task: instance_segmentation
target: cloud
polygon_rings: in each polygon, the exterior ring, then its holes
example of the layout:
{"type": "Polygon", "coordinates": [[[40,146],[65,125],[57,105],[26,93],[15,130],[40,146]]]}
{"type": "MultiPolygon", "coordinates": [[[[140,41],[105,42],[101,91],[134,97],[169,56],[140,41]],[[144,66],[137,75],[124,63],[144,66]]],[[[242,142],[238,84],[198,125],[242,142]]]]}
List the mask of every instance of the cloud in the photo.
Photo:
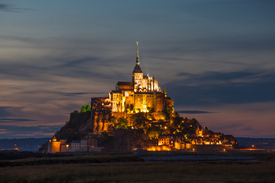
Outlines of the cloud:
{"type": "MultiPolygon", "coordinates": [[[[64,95],[71,96],[75,96],[82,95],[91,94],[95,94],[95,93],[89,92],[78,92],[74,93],[67,93],[64,95]]],[[[97,93],[98,94],[103,94],[101,93],[97,93]]]]}
{"type": "Polygon", "coordinates": [[[111,63],[106,60],[102,60],[102,58],[94,57],[83,57],[72,60],[69,58],[64,58],[60,59],[54,58],[50,59],[41,58],[46,61],[41,64],[41,60],[38,64],[33,61],[33,63],[24,63],[20,62],[15,64],[16,63],[6,63],[4,62],[0,63],[0,72],[3,77],[1,78],[6,78],[19,80],[36,81],[44,81],[57,82],[57,77],[65,77],[69,78],[89,80],[97,78],[98,79],[107,79],[122,78],[124,73],[118,73],[114,67],[107,67],[111,63]]]}
{"type": "Polygon", "coordinates": [[[246,128],[242,128],[241,130],[246,131],[251,131],[251,132],[256,130],[251,127],[244,127],[246,128]]]}
{"type": "Polygon", "coordinates": [[[0,10],[11,12],[17,12],[29,10],[33,10],[34,9],[26,8],[15,8],[14,5],[6,4],[4,4],[0,3],[0,10]]]}
{"type": "MultiPolygon", "coordinates": [[[[238,31],[242,31],[242,29],[245,25],[256,24],[265,24],[267,20],[272,21],[272,17],[274,17],[274,12],[272,8],[275,5],[273,0],[266,0],[262,1],[258,0],[239,0],[223,1],[219,1],[213,0],[215,1],[197,1],[186,3],[178,7],[183,11],[187,13],[192,17],[203,17],[203,20],[208,23],[208,26],[211,27],[211,23],[215,22],[219,23],[221,28],[223,28],[228,25],[233,25],[237,27],[238,31]],[[262,12],[263,9],[265,13],[262,12]],[[231,11],[234,10],[234,13],[231,11]]],[[[232,27],[228,26],[228,30],[232,32],[232,27]]],[[[217,30],[212,29],[213,33],[217,30]]]]}
{"type": "MultiPolygon", "coordinates": [[[[249,53],[250,55],[254,55],[255,53],[259,53],[263,51],[266,52],[273,52],[275,48],[275,37],[273,34],[269,34],[258,36],[253,35],[253,36],[248,35],[244,36],[236,35],[232,34],[227,36],[211,35],[202,37],[190,38],[182,38],[178,40],[172,40],[174,41],[167,40],[161,41],[163,40],[155,40],[154,43],[155,43],[154,47],[150,49],[150,53],[160,57],[165,56],[182,54],[187,55],[191,53],[193,54],[195,53],[199,55],[204,55],[207,53],[214,53],[219,55],[215,55],[217,58],[222,52],[224,57],[226,55],[230,57],[231,56],[223,53],[249,53]]],[[[220,62],[228,58],[223,58],[223,60],[219,60],[220,62]]]]}
{"type": "Polygon", "coordinates": [[[97,62],[99,62],[100,58],[98,57],[83,57],[85,58],[81,58],[73,60],[67,61],[63,60],[62,62],[66,61],[64,62],[66,63],[62,63],[59,65],[55,67],[57,68],[65,68],[69,67],[70,68],[74,68],[82,66],[90,65],[91,63],[91,65],[97,62]]]}
{"type": "Polygon", "coordinates": [[[8,110],[9,109],[12,107],[0,107],[0,118],[4,117],[8,117],[12,115],[8,110]]]}
{"type": "Polygon", "coordinates": [[[239,104],[243,103],[264,102],[275,101],[275,97],[274,93],[275,89],[275,73],[269,73],[261,71],[248,72],[246,71],[238,72],[206,72],[199,74],[192,74],[183,72],[178,74],[180,79],[171,82],[165,85],[166,88],[169,88],[170,94],[172,98],[177,98],[176,105],[193,105],[197,106],[201,105],[208,106],[227,104],[239,104]]]}
{"type": "Polygon", "coordinates": [[[5,129],[0,129],[0,135],[4,134],[8,134],[9,132],[5,129]]]}
{"type": "MultiPolygon", "coordinates": [[[[117,80],[124,77],[124,73],[121,72],[121,68],[125,67],[125,63],[121,64],[122,63],[121,59],[117,59],[115,63],[112,59],[106,58],[106,53],[103,57],[101,54],[102,50],[97,52],[97,56],[87,56],[84,53],[79,55],[77,53],[79,48],[75,48],[74,52],[77,54],[72,54],[69,50],[72,48],[59,48],[58,46],[49,44],[43,40],[37,40],[32,38],[16,37],[7,37],[7,41],[11,40],[15,40],[15,42],[22,42],[22,49],[19,50],[25,50],[26,46],[31,44],[30,49],[22,53],[24,58],[24,54],[32,55],[37,53],[41,53],[38,55],[39,61],[37,58],[33,58],[29,57],[22,62],[22,59],[14,58],[17,60],[8,60],[15,57],[11,53],[6,55],[6,59],[2,58],[3,62],[0,62],[0,74],[3,78],[7,78],[16,80],[39,81],[45,81],[56,82],[57,77],[65,77],[69,78],[89,80],[94,79],[113,79],[117,78],[117,80]],[[46,55],[40,50],[45,50],[52,52],[54,48],[60,50],[57,55],[53,56],[46,55]],[[43,42],[46,48],[36,48],[43,42]],[[71,54],[66,53],[70,52],[71,54]]],[[[70,42],[75,40],[66,40],[70,42]]],[[[73,43],[65,43],[70,45],[73,43]]],[[[87,45],[88,47],[92,45],[87,45]]]]}
{"type": "Polygon", "coordinates": [[[192,114],[202,114],[211,113],[213,112],[206,111],[192,110],[178,110],[180,111],[175,111],[179,113],[192,114]]]}
{"type": "Polygon", "coordinates": [[[25,127],[27,126],[20,126],[4,125],[0,125],[0,138],[4,137],[7,138],[19,138],[29,136],[41,137],[45,137],[52,136],[56,131],[60,129],[61,126],[59,125],[51,125],[47,126],[45,125],[31,126],[25,127]]]}
{"type": "Polygon", "coordinates": [[[11,121],[20,122],[27,122],[32,121],[36,121],[38,120],[28,119],[22,119],[18,118],[20,119],[14,118],[0,118],[0,123],[11,123],[11,121]]]}
{"type": "Polygon", "coordinates": [[[10,5],[4,4],[0,4],[0,10],[8,10],[10,5]]]}
{"type": "Polygon", "coordinates": [[[233,82],[238,83],[245,82],[243,83],[250,82],[264,82],[271,81],[269,82],[275,81],[273,77],[275,76],[275,73],[270,73],[262,71],[241,71],[225,72],[221,72],[209,71],[202,73],[198,74],[194,74],[183,72],[176,74],[176,76],[184,76],[187,83],[192,83],[196,82],[197,83],[216,84],[220,84],[219,81],[223,81],[224,83],[233,82]]]}
{"type": "MultiPolygon", "coordinates": [[[[268,137],[273,138],[274,134],[273,129],[275,128],[274,119],[274,111],[275,101],[273,102],[253,103],[222,105],[205,106],[199,105],[195,107],[191,108],[191,110],[206,111],[213,111],[213,113],[189,114],[182,114],[183,116],[189,118],[195,118],[199,121],[202,126],[208,126],[210,130],[221,132],[225,134],[231,134],[235,136],[249,137],[268,137]]],[[[180,108],[180,110],[190,109],[188,104],[180,108]]]]}
{"type": "Polygon", "coordinates": [[[245,124],[238,122],[231,121],[231,123],[222,124],[224,123],[222,123],[215,125],[215,128],[220,128],[229,130],[238,129],[245,126],[245,124]]]}
{"type": "Polygon", "coordinates": [[[216,72],[209,72],[205,73],[205,79],[208,80],[215,80],[228,81],[232,81],[236,79],[243,79],[251,77],[255,77],[263,73],[261,72],[252,72],[239,71],[235,72],[230,72],[226,73],[216,72]]]}

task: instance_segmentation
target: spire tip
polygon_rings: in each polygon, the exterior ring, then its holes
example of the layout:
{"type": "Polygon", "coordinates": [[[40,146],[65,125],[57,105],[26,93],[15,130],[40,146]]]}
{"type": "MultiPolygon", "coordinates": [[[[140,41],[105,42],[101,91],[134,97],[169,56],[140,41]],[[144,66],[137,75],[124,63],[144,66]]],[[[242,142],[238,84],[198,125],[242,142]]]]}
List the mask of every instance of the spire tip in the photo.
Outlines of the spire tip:
{"type": "Polygon", "coordinates": [[[139,59],[138,46],[138,42],[136,42],[137,46],[136,60],[136,64],[139,65],[139,59]]]}

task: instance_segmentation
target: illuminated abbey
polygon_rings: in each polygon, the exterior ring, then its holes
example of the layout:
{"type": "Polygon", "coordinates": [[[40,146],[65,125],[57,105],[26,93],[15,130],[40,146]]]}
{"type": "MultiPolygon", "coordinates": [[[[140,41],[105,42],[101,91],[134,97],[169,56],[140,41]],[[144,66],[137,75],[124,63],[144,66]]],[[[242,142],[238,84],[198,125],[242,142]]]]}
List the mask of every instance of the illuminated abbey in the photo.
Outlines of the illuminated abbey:
{"type": "Polygon", "coordinates": [[[144,75],[141,68],[139,58],[138,45],[137,41],[137,46],[136,61],[135,66],[132,73],[132,82],[125,82],[119,81],[116,86],[116,89],[111,91],[109,94],[109,97],[97,98],[92,98],[92,117],[94,121],[94,132],[100,132],[107,131],[108,126],[105,122],[111,117],[107,115],[110,114],[115,117],[120,118],[125,118],[129,119],[131,115],[141,112],[149,112],[157,120],[165,120],[163,113],[168,110],[172,113],[174,112],[173,100],[169,97],[167,97],[166,90],[162,90],[160,86],[159,88],[158,82],[155,78],[148,75],[144,75]]]}
{"type": "Polygon", "coordinates": [[[149,112],[151,109],[155,112],[163,112],[167,106],[173,107],[173,102],[170,98],[166,96],[166,90],[162,91],[158,85],[158,81],[154,77],[150,77],[148,74],[144,75],[140,66],[138,48],[138,42],[137,47],[136,64],[132,73],[132,82],[118,82],[117,85],[116,90],[114,90],[110,93],[110,97],[112,105],[112,113],[119,112],[133,113],[144,112],[149,112]]]}
{"type": "Polygon", "coordinates": [[[239,144],[236,139],[231,135],[225,135],[219,132],[214,132],[208,129],[208,127],[203,128],[196,119],[189,119],[181,117],[177,112],[174,112],[174,103],[172,99],[166,95],[166,89],[162,90],[155,78],[148,75],[144,75],[140,65],[138,49],[138,42],[137,49],[135,66],[132,73],[132,81],[119,81],[116,86],[115,90],[110,91],[109,96],[103,97],[93,97],[91,100],[90,110],[82,111],[81,112],[75,111],[71,114],[70,119],[60,131],[56,132],[54,138],[50,139],[44,152],[48,153],[63,152],[92,151],[114,151],[133,150],[140,148],[155,151],[166,151],[183,149],[187,150],[194,149],[219,149],[225,151],[225,149],[232,149],[239,144]],[[106,133],[109,139],[106,143],[106,133]]]}

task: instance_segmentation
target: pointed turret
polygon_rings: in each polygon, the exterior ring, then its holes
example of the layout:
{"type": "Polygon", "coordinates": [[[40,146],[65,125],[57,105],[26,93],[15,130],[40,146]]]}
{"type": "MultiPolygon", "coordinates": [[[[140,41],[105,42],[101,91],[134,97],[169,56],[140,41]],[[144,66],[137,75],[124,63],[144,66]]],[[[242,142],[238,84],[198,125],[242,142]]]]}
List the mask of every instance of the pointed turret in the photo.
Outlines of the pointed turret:
{"type": "Polygon", "coordinates": [[[135,43],[137,43],[137,47],[136,60],[136,65],[133,71],[133,73],[143,73],[139,65],[140,65],[139,59],[138,46],[138,42],[135,43]]]}
{"type": "Polygon", "coordinates": [[[138,42],[136,42],[137,46],[136,60],[136,64],[139,65],[140,63],[139,64],[139,59],[138,46],[138,42]]]}

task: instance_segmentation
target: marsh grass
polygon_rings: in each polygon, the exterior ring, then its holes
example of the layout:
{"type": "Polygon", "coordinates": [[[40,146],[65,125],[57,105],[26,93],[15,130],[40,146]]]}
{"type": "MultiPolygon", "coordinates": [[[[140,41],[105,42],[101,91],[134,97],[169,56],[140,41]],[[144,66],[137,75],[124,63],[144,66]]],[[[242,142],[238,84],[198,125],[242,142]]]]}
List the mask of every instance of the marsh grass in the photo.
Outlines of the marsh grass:
{"type": "Polygon", "coordinates": [[[274,182],[275,178],[275,163],[273,162],[244,163],[238,162],[224,162],[156,162],[152,163],[144,162],[110,162],[106,163],[84,163],[63,164],[41,165],[29,165],[10,167],[0,167],[0,183],[9,182],[27,183],[54,182],[74,182],[78,183],[87,182],[110,182],[114,183],[121,182],[175,182],[222,182],[226,183],[249,182],[274,182]]]}
{"type": "Polygon", "coordinates": [[[81,156],[61,157],[49,157],[33,158],[29,158],[16,160],[12,160],[0,161],[0,167],[13,166],[17,166],[38,165],[44,165],[63,164],[76,164],[83,163],[81,164],[90,163],[95,163],[116,162],[134,162],[143,161],[142,159],[137,157],[138,156],[130,155],[96,155],[94,156],[81,156]]]}

